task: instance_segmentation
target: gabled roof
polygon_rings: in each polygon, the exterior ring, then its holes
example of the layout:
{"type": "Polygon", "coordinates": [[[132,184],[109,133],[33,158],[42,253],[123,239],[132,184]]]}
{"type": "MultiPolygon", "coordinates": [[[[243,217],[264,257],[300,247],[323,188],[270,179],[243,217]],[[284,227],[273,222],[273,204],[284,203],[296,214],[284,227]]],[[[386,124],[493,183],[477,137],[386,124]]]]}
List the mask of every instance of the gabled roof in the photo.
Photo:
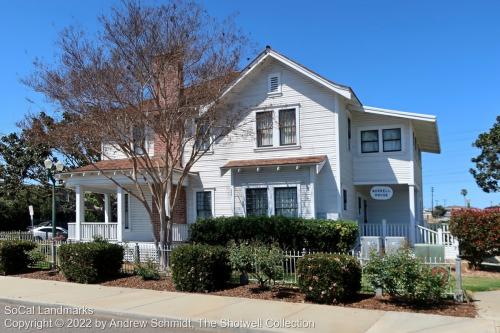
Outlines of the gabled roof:
{"type": "Polygon", "coordinates": [[[288,67],[302,74],[323,86],[333,91],[350,100],[354,100],[357,104],[361,105],[361,103],[354,92],[351,87],[337,83],[327,79],[301,64],[300,64],[281,54],[267,46],[254,60],[241,71],[241,75],[225,90],[222,96],[224,96],[228,93],[253,71],[260,64],[265,60],[269,58],[274,59],[288,67]]]}

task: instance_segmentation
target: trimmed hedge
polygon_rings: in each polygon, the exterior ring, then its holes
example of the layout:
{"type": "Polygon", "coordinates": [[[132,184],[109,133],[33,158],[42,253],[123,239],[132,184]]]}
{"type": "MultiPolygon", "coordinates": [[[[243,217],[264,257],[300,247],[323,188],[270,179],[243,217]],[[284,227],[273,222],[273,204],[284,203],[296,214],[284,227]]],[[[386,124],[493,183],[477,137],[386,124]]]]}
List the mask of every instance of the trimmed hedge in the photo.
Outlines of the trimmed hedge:
{"type": "Polygon", "coordinates": [[[231,240],[239,243],[246,242],[250,243],[257,242],[268,244],[277,243],[282,249],[300,249],[305,248],[318,251],[333,252],[346,252],[354,246],[358,232],[357,223],[350,221],[340,221],[296,218],[278,216],[242,217],[237,216],[233,217],[222,217],[200,220],[190,226],[190,241],[197,243],[226,246],[231,240]]]}
{"type": "Polygon", "coordinates": [[[361,289],[361,268],[357,259],[351,256],[342,254],[329,254],[320,253],[307,255],[300,259],[297,264],[298,280],[298,284],[301,290],[306,296],[306,298],[314,302],[330,304],[340,302],[353,296],[361,289]]]}
{"type": "Polygon", "coordinates": [[[188,244],[174,248],[171,254],[170,261],[173,281],[177,290],[192,292],[207,292],[223,288],[231,276],[231,267],[229,263],[228,254],[227,250],[223,247],[200,244],[188,244]]]}
{"type": "Polygon", "coordinates": [[[81,283],[94,283],[114,277],[119,275],[123,260],[124,250],[122,246],[102,241],[93,241],[95,242],[82,243],[64,244],[60,246],[59,250],[60,268],[66,278],[70,281],[81,283]]]}
{"type": "Polygon", "coordinates": [[[5,275],[19,273],[27,270],[28,266],[32,263],[30,252],[36,248],[36,243],[28,241],[13,240],[11,241],[0,241],[0,273],[5,275]]]}

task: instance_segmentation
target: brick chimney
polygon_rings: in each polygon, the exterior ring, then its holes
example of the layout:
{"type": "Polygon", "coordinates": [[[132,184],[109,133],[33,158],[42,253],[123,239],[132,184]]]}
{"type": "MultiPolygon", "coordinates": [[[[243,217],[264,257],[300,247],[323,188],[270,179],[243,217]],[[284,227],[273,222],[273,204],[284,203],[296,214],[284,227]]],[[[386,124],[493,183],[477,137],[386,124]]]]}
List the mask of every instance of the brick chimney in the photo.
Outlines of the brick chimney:
{"type": "MultiPolygon", "coordinates": [[[[182,63],[179,61],[174,61],[171,59],[166,60],[165,57],[158,56],[156,60],[156,67],[159,87],[157,89],[162,93],[159,93],[160,105],[168,107],[170,106],[174,107],[180,100],[183,90],[183,72],[182,63]]],[[[165,145],[160,138],[155,135],[154,142],[154,155],[162,155],[165,149],[165,145]]]]}

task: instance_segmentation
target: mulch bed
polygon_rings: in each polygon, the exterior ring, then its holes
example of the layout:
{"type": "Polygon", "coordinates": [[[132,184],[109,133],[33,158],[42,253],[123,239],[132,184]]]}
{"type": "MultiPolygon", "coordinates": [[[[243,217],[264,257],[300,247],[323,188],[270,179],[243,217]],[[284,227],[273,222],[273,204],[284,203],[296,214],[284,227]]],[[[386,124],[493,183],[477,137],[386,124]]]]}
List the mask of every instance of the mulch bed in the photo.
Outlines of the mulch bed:
{"type": "MultiPolygon", "coordinates": [[[[466,303],[458,304],[451,301],[442,301],[438,306],[417,306],[400,301],[389,297],[377,298],[370,294],[359,294],[357,298],[343,304],[337,304],[340,306],[388,311],[407,312],[413,312],[442,315],[464,317],[476,317],[477,312],[473,303],[466,303]]],[[[282,301],[298,303],[309,303],[301,292],[296,288],[291,287],[277,286],[267,290],[262,290],[255,284],[250,284],[245,286],[231,285],[226,289],[209,293],[215,295],[256,299],[282,301]]],[[[170,278],[163,278],[159,280],[144,281],[138,276],[131,276],[125,275],[113,280],[102,282],[100,285],[141,289],[147,289],[161,291],[176,291],[173,283],[170,278]]],[[[47,280],[67,282],[62,274],[53,274],[48,271],[34,271],[17,275],[18,277],[47,280]]]]}

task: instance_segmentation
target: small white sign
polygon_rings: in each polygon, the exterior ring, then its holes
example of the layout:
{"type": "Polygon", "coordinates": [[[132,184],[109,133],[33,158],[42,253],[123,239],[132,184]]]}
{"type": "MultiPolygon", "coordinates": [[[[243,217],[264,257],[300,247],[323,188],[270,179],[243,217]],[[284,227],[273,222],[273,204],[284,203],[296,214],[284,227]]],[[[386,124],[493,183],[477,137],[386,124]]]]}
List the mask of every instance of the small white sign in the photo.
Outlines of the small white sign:
{"type": "Polygon", "coordinates": [[[30,216],[34,216],[34,209],[32,205],[29,205],[29,214],[30,216]]]}
{"type": "Polygon", "coordinates": [[[391,199],[393,195],[393,189],[387,186],[373,186],[370,191],[370,195],[372,199],[379,200],[387,200],[391,199]]]}

